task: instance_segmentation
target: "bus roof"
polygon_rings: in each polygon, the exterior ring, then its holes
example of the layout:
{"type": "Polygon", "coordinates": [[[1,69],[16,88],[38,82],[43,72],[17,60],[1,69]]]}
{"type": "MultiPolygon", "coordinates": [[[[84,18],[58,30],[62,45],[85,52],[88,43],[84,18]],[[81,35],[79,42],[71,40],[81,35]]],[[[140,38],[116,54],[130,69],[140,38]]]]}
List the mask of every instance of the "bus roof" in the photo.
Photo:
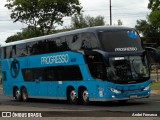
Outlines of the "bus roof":
{"type": "Polygon", "coordinates": [[[69,35],[76,34],[84,32],[91,32],[102,31],[106,30],[104,31],[117,30],[127,30],[125,29],[129,30],[133,29],[133,28],[118,26],[98,26],[94,27],[90,27],[74,30],[69,31],[65,32],[62,32],[54,34],[47,35],[38,37],[31,38],[17,41],[12,42],[8,43],[5,44],[0,47],[5,47],[15,45],[26,43],[30,42],[39,41],[41,40],[53,38],[65,36],[69,35]]]}

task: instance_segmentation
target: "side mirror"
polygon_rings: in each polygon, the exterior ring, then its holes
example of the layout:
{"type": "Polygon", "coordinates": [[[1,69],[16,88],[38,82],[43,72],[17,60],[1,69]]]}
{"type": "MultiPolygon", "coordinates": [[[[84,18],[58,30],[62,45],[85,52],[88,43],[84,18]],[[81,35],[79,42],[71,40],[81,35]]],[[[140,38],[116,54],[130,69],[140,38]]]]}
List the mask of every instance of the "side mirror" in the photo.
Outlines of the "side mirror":
{"type": "Polygon", "coordinates": [[[146,47],[145,49],[147,57],[151,65],[154,64],[160,63],[160,55],[156,49],[151,47],[146,47]]]}

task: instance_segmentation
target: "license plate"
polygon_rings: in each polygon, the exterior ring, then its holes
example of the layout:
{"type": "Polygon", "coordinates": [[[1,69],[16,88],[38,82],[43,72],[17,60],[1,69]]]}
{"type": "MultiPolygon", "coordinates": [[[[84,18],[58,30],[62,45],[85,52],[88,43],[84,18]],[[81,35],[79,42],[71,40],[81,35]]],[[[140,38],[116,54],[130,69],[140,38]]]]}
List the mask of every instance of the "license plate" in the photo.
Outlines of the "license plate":
{"type": "Polygon", "coordinates": [[[130,98],[137,98],[137,95],[131,95],[130,98]]]}

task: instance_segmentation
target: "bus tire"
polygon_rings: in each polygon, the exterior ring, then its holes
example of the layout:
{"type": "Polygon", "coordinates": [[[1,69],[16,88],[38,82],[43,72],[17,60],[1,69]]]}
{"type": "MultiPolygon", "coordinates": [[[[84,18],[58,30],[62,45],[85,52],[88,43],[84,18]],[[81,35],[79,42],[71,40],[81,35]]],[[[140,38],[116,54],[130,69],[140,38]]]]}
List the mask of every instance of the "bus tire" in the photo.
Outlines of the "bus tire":
{"type": "Polygon", "coordinates": [[[68,100],[70,104],[77,104],[78,102],[77,94],[76,93],[75,89],[72,88],[68,90],[68,100]]]}
{"type": "Polygon", "coordinates": [[[80,102],[85,105],[89,104],[89,94],[87,89],[85,88],[83,88],[80,92],[80,102]]]}
{"type": "Polygon", "coordinates": [[[16,100],[21,101],[22,99],[21,94],[18,88],[16,86],[14,89],[14,93],[13,94],[15,95],[13,95],[16,100]]]}
{"type": "Polygon", "coordinates": [[[25,87],[22,87],[21,91],[22,95],[22,99],[24,102],[28,101],[28,95],[27,91],[25,87]]]}

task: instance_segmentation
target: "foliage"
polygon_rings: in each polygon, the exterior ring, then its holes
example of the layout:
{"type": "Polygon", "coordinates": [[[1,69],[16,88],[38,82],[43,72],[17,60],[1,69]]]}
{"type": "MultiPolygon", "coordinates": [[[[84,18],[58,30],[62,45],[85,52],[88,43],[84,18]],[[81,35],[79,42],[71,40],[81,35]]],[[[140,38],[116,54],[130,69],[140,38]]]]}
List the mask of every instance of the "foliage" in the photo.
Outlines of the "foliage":
{"type": "Polygon", "coordinates": [[[151,86],[151,90],[160,90],[160,81],[156,81],[158,82],[152,82],[151,86]]]}
{"type": "Polygon", "coordinates": [[[119,19],[116,21],[118,22],[118,26],[124,25],[123,24],[123,22],[119,19]]]}
{"type": "Polygon", "coordinates": [[[148,8],[152,10],[152,11],[159,10],[160,10],[160,1],[158,0],[149,0],[148,8]]]}
{"type": "Polygon", "coordinates": [[[138,31],[139,32],[142,34],[146,42],[151,43],[156,43],[159,47],[160,45],[160,1],[158,0],[150,0],[149,5],[148,3],[148,8],[152,10],[150,14],[147,16],[147,20],[137,20],[137,25],[135,27],[138,31]]]}
{"type": "Polygon", "coordinates": [[[11,16],[10,16],[14,21],[15,22],[19,21],[26,24],[31,28],[36,31],[38,30],[39,31],[44,35],[45,34],[49,34],[52,29],[54,29],[54,23],[61,24],[63,23],[62,18],[66,16],[70,16],[76,14],[80,14],[82,8],[78,0],[7,0],[8,2],[9,3],[5,5],[10,11],[11,9],[11,16]]]}
{"type": "Polygon", "coordinates": [[[28,28],[25,28],[21,31],[23,32],[17,32],[16,34],[9,37],[8,37],[6,41],[5,40],[6,43],[20,40],[26,39],[34,37],[37,37],[42,35],[40,31],[36,30],[36,31],[32,29],[28,28]]]}
{"type": "Polygon", "coordinates": [[[160,26],[160,10],[154,10],[156,11],[152,11],[149,16],[149,22],[155,25],[160,26]]]}
{"type": "MultiPolygon", "coordinates": [[[[94,17],[88,16],[90,15],[86,16],[80,15],[82,16],[76,17],[77,16],[72,17],[72,25],[68,27],[66,27],[60,30],[54,30],[56,29],[51,30],[49,34],[54,34],[56,33],[68,31],[76,29],[88,27],[97,26],[105,25],[104,18],[105,17],[100,16],[94,17]]],[[[7,38],[6,43],[15,41],[20,40],[36,37],[41,36],[43,35],[39,29],[37,27],[35,31],[32,27],[28,27],[23,29],[22,28],[22,32],[19,32],[16,34],[7,38]]]]}
{"type": "Polygon", "coordinates": [[[160,45],[160,41],[159,43],[160,40],[158,36],[159,36],[159,31],[158,33],[156,25],[151,24],[149,23],[145,20],[137,20],[137,25],[135,27],[139,33],[143,35],[143,39],[144,39],[146,43],[157,43],[157,45],[160,45]]]}
{"type": "Polygon", "coordinates": [[[100,16],[94,17],[88,16],[90,15],[85,16],[82,14],[80,15],[76,15],[73,17],[72,18],[71,28],[74,29],[85,28],[86,27],[101,26],[105,25],[104,17],[100,16]]]}
{"type": "Polygon", "coordinates": [[[160,45],[157,49],[157,50],[160,55],[160,45]]]}
{"type": "Polygon", "coordinates": [[[13,35],[8,37],[5,42],[7,43],[20,40],[22,39],[20,34],[22,34],[18,32],[17,34],[13,35]]]}

